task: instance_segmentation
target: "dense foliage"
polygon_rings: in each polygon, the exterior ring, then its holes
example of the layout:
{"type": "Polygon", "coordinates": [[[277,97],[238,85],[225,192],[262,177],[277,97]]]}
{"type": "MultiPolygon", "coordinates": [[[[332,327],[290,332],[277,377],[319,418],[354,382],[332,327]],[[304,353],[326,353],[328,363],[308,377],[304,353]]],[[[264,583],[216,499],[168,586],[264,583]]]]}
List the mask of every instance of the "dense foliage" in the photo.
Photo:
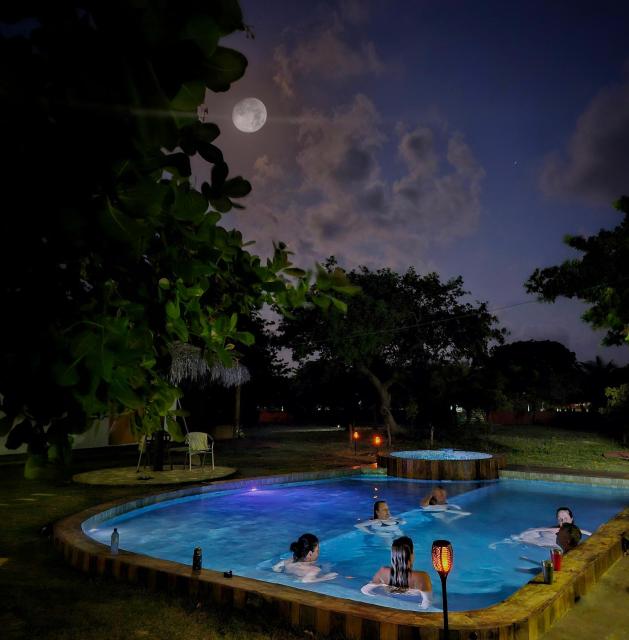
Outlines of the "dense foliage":
{"type": "MultiPolygon", "coordinates": [[[[502,341],[503,332],[496,327],[496,318],[489,313],[486,303],[470,303],[462,300],[466,294],[461,277],[442,282],[434,272],[423,276],[411,268],[403,275],[386,268],[373,271],[364,266],[348,273],[347,278],[356,289],[347,288],[354,295],[348,302],[347,313],[341,313],[326,302],[321,303],[313,294],[314,303],[298,310],[290,317],[283,320],[280,329],[282,343],[292,349],[297,360],[304,361],[314,357],[341,365],[366,377],[376,393],[381,416],[390,434],[396,423],[391,411],[391,388],[406,376],[421,370],[427,371],[437,363],[466,361],[473,364],[485,358],[491,341],[502,341]],[[328,312],[322,315],[317,308],[317,303],[328,312]]],[[[327,270],[332,276],[339,269],[332,258],[327,264],[327,270]]]]}
{"type": "MultiPolygon", "coordinates": [[[[45,452],[52,441],[67,446],[67,434],[79,432],[96,417],[131,412],[135,426],[149,432],[158,428],[181,392],[167,381],[173,342],[196,344],[207,361],[231,366],[240,346],[252,344],[253,334],[243,329],[240,319],[268,302],[283,310],[304,302],[309,286],[307,274],[292,267],[285,245],[278,243],[273,257],[265,262],[244,248],[241,233],[220,227],[221,214],[230,210],[252,188],[242,177],[231,177],[222,153],[214,143],[220,132],[215,124],[199,120],[197,110],[207,91],[225,91],[246,72],[245,56],[218,43],[223,36],[246,29],[237,0],[206,2],[158,0],[140,3],[26,2],[3,4],[0,19],[5,25],[0,38],[1,58],[11,61],[2,74],[2,135],[7,154],[0,254],[2,278],[3,328],[0,337],[1,432],[13,448],[28,442],[31,451],[45,452]],[[191,187],[191,158],[198,154],[209,164],[198,191],[191,187]]],[[[327,300],[334,283],[319,298],[327,300]]]]}
{"type": "Polygon", "coordinates": [[[558,297],[577,298],[590,306],[582,317],[596,329],[606,329],[607,333],[603,342],[608,345],[629,344],[629,197],[624,196],[615,203],[615,208],[623,214],[623,221],[612,230],[602,230],[597,234],[589,237],[569,236],[565,239],[566,244],[582,253],[581,258],[568,260],[560,265],[535,270],[525,285],[528,292],[537,293],[543,301],[554,302],[558,297]]]}
{"type": "Polygon", "coordinates": [[[559,342],[546,340],[540,341],[530,340],[510,343],[494,348],[489,366],[496,374],[502,393],[513,409],[520,411],[535,411],[582,400],[581,386],[582,374],[575,355],[559,342]]]}

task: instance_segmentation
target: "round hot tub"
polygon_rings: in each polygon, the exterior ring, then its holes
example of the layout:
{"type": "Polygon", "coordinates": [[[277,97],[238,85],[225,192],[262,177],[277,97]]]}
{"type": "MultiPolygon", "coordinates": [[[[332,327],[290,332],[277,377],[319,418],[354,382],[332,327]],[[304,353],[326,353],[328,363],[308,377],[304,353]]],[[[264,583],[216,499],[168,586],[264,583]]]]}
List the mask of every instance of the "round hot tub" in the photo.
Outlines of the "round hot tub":
{"type": "Polygon", "coordinates": [[[387,469],[387,475],[406,478],[434,480],[490,480],[498,478],[499,469],[505,466],[505,456],[478,452],[449,449],[434,450],[397,451],[378,455],[378,466],[387,469]]]}

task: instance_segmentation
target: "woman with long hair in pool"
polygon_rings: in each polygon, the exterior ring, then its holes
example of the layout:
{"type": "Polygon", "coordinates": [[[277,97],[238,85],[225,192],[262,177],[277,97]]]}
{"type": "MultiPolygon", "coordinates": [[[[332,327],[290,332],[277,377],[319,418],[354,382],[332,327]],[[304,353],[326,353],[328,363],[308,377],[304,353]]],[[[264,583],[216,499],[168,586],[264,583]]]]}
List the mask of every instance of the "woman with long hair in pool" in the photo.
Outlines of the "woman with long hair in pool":
{"type": "Polygon", "coordinates": [[[377,500],[373,506],[373,519],[357,523],[355,527],[366,533],[388,538],[390,542],[394,537],[404,535],[399,525],[406,523],[403,519],[393,517],[390,512],[387,502],[383,500],[377,500]]]}
{"type": "Polygon", "coordinates": [[[290,550],[293,554],[293,558],[282,560],[273,566],[273,571],[278,572],[284,571],[285,573],[296,576],[300,582],[308,583],[324,581],[334,579],[338,573],[331,573],[321,574],[321,568],[316,563],[319,556],[320,549],[318,537],[310,533],[303,533],[296,542],[290,544],[290,550]]]}
{"type": "Polygon", "coordinates": [[[432,586],[430,578],[426,572],[413,570],[414,552],[414,546],[412,540],[405,535],[393,541],[391,548],[391,563],[389,567],[383,567],[375,574],[370,583],[364,586],[361,590],[366,595],[375,595],[374,590],[379,587],[392,594],[401,593],[421,595],[420,607],[426,609],[432,604],[432,586]]]}

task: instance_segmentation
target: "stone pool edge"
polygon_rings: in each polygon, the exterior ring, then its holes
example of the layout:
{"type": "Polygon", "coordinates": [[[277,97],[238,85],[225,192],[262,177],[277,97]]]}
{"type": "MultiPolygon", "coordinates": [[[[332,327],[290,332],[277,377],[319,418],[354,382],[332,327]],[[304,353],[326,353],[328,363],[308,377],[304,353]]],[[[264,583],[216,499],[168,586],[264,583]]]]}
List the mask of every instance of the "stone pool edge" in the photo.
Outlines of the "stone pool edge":
{"type": "MultiPolygon", "coordinates": [[[[53,540],[71,566],[90,574],[111,576],[118,580],[145,585],[150,589],[186,594],[224,606],[240,609],[247,607],[265,607],[293,626],[313,630],[323,635],[341,634],[352,640],[437,640],[442,623],[442,614],[390,609],[238,576],[226,579],[222,573],[207,569],[193,573],[191,566],[123,551],[112,557],[107,546],[87,537],[81,525],[92,518],[106,519],[143,506],[201,492],[206,493],[271,484],[296,482],[373,473],[373,468],[356,468],[271,476],[185,487],[178,490],[156,492],[130,500],[123,499],[97,505],[61,520],[54,525],[53,540]]],[[[552,586],[543,584],[539,575],[504,601],[484,609],[449,614],[451,640],[535,640],[583,596],[622,555],[622,537],[629,529],[629,507],[598,529],[591,538],[565,557],[563,567],[552,586]]]]}

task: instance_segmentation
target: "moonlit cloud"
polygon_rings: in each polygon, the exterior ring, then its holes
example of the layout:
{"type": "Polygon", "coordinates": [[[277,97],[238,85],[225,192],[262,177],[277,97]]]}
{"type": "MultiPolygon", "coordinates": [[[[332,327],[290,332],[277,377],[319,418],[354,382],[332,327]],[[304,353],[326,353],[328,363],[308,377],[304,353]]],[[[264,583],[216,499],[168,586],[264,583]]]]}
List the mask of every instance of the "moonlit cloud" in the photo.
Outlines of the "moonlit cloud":
{"type": "MultiPolygon", "coordinates": [[[[291,98],[295,97],[295,86],[298,79],[312,77],[330,79],[337,81],[365,75],[382,73],[384,65],[376,51],[374,42],[364,41],[356,45],[349,42],[342,19],[335,15],[333,22],[310,36],[299,40],[293,48],[281,44],[276,48],[274,54],[275,72],[273,79],[285,97],[291,98]]],[[[356,10],[347,15],[357,18],[360,14],[356,10]]]]}
{"type": "Polygon", "coordinates": [[[601,91],[591,102],[580,117],[564,153],[555,153],[546,159],[541,175],[541,189],[548,195],[582,200],[593,205],[608,205],[620,196],[627,193],[629,169],[629,83],[601,91]]]}
{"type": "Polygon", "coordinates": [[[278,180],[282,177],[283,173],[280,165],[270,161],[269,157],[265,154],[256,159],[253,166],[253,176],[252,181],[255,186],[263,186],[270,182],[278,180]]]}
{"type": "Polygon", "coordinates": [[[411,264],[424,267],[428,263],[427,248],[435,243],[446,243],[473,231],[480,215],[480,195],[484,172],[461,134],[449,131],[443,126],[420,125],[409,131],[399,127],[392,131],[382,119],[374,103],[366,96],[358,93],[351,102],[326,112],[309,109],[303,112],[295,133],[295,172],[285,175],[267,153],[254,162],[254,191],[248,204],[248,213],[238,214],[238,226],[248,235],[257,239],[261,248],[271,246],[271,240],[284,239],[296,253],[299,263],[310,264],[334,254],[350,266],[364,264],[405,269],[411,264]],[[387,166],[387,145],[395,144],[399,159],[396,167],[387,166]]]}

